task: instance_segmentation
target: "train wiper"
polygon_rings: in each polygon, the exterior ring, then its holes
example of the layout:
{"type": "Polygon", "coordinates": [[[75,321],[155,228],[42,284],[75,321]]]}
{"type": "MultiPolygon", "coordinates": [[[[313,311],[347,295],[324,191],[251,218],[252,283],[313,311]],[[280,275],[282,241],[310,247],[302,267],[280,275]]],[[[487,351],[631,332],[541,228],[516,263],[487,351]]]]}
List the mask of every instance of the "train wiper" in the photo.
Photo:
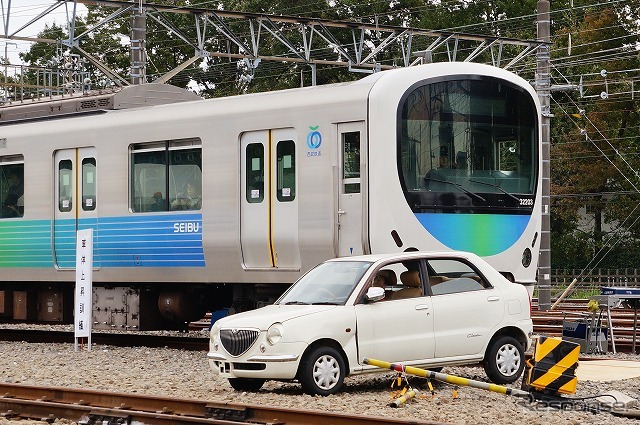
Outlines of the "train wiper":
{"type": "Polygon", "coordinates": [[[486,199],[479,195],[464,188],[461,184],[445,180],[438,179],[426,176],[423,178],[426,180],[453,185],[457,187],[462,191],[474,198],[478,199],[483,202],[486,202],[486,199]]]}
{"type": "Polygon", "coordinates": [[[311,304],[314,305],[341,305],[341,303],[333,302],[315,302],[311,304]]]}
{"type": "Polygon", "coordinates": [[[514,200],[519,204],[521,200],[517,197],[506,191],[502,188],[499,185],[487,182],[477,181],[478,180],[468,179],[469,182],[483,185],[487,185],[493,187],[497,189],[501,192],[505,194],[514,200]]]}
{"type": "Polygon", "coordinates": [[[282,304],[283,305],[308,305],[311,303],[299,301],[290,301],[282,304]]]}

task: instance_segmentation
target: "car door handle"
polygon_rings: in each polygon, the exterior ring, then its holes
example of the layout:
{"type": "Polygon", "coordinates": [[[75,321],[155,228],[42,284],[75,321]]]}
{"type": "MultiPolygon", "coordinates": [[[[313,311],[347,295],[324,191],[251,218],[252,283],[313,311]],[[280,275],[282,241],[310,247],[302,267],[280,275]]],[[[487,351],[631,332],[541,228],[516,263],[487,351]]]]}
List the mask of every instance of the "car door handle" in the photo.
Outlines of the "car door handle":
{"type": "Polygon", "coordinates": [[[416,306],[415,305],[415,310],[424,310],[429,308],[429,306],[425,304],[421,304],[416,306]]]}
{"type": "Polygon", "coordinates": [[[495,301],[499,301],[501,299],[497,296],[489,296],[487,299],[487,301],[491,302],[495,301]]]}

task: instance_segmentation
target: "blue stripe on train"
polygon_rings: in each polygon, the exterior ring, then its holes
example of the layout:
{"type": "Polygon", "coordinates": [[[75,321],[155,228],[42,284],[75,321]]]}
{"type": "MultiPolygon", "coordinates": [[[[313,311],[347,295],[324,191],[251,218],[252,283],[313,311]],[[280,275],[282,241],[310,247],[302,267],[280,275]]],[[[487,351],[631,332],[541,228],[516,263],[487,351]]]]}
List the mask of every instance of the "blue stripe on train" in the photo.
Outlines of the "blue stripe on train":
{"type": "MultiPolygon", "coordinates": [[[[94,266],[99,267],[204,267],[205,263],[202,241],[202,214],[160,214],[151,216],[132,215],[128,216],[78,219],[78,229],[92,228],[94,232],[94,266]]],[[[75,248],[76,230],[75,219],[56,220],[52,227],[52,222],[48,220],[17,220],[0,223],[0,267],[53,267],[52,234],[55,247],[55,255],[58,266],[65,268],[75,268],[75,248]]]]}

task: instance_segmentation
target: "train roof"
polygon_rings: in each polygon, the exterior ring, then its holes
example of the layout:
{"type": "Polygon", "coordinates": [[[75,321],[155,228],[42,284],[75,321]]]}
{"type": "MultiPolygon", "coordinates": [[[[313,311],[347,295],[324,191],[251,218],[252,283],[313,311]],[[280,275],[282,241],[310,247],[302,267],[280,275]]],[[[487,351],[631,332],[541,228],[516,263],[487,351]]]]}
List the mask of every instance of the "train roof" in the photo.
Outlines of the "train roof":
{"type": "MultiPolygon", "coordinates": [[[[203,100],[203,98],[191,91],[167,84],[146,83],[107,90],[73,94],[17,101],[0,106],[0,125],[25,123],[50,119],[99,114],[112,110],[121,110],[164,105],[203,100]]],[[[397,73],[397,77],[391,77],[390,81],[407,80],[459,74],[486,75],[507,78],[525,87],[530,85],[519,77],[502,69],[485,64],[452,62],[426,64],[414,67],[400,68],[371,74],[362,79],[346,82],[281,90],[208,99],[210,101],[221,101],[226,102],[241,98],[263,99],[284,94],[296,93],[306,99],[312,99],[317,103],[322,96],[320,92],[330,97],[335,96],[335,91],[349,86],[359,92],[363,91],[368,92],[380,79],[388,81],[384,76],[397,73]],[[313,91],[314,95],[310,96],[308,91],[313,91]]],[[[534,95],[533,89],[528,87],[534,95]]]]}
{"type": "Polygon", "coordinates": [[[188,101],[203,100],[200,96],[190,91],[174,86],[165,84],[149,83],[150,84],[134,85],[124,87],[85,93],[76,93],[18,101],[0,106],[0,125],[5,124],[37,120],[83,114],[99,113],[108,110],[116,110],[183,102],[188,101]]]}

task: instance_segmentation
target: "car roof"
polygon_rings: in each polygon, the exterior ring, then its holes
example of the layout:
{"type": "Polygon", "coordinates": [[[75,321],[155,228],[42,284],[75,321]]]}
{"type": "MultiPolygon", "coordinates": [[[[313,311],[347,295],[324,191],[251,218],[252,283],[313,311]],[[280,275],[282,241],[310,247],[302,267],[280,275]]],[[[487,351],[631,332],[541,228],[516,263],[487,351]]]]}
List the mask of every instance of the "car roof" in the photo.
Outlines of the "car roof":
{"type": "Polygon", "coordinates": [[[346,261],[359,261],[374,262],[398,259],[431,258],[441,257],[448,258],[464,258],[475,259],[479,258],[473,253],[462,251],[411,251],[409,252],[388,253],[382,254],[373,254],[335,258],[327,261],[335,262],[346,261]]]}

